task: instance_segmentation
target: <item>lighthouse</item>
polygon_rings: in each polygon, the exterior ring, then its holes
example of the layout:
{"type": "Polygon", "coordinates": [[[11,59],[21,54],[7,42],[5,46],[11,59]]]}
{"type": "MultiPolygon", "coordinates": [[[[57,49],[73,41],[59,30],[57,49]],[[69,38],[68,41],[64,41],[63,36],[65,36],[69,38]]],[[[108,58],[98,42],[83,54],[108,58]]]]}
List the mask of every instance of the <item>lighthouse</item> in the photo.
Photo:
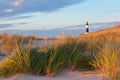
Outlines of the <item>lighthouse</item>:
{"type": "Polygon", "coordinates": [[[86,34],[90,33],[89,32],[88,21],[86,23],[86,34]]]}

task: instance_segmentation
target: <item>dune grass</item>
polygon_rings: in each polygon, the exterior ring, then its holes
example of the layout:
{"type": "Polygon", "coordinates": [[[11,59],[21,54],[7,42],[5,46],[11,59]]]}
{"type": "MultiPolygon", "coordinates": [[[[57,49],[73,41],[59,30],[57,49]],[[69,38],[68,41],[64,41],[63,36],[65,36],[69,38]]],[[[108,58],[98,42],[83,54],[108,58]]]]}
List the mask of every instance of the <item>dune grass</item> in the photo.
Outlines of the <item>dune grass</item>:
{"type": "MultiPolygon", "coordinates": [[[[15,48],[15,53],[13,53],[8,57],[1,62],[0,63],[0,76],[8,76],[13,75],[19,73],[32,73],[38,75],[44,75],[42,74],[49,76],[53,76],[59,71],[63,68],[69,68],[71,71],[76,69],[85,68],[85,67],[88,68],[89,64],[88,64],[90,60],[87,56],[83,55],[82,56],[82,51],[84,51],[86,50],[82,48],[86,45],[84,42],[78,42],[80,43],[75,42],[75,40],[71,37],[65,37],[67,38],[58,39],[53,45],[49,45],[52,47],[49,47],[43,51],[36,49],[31,49],[30,46],[27,47],[23,47],[23,45],[19,45],[16,43],[17,44],[15,48]],[[62,43],[61,41],[62,39],[62,43]]],[[[47,44],[46,46],[48,46],[47,44]]],[[[44,48],[46,48],[45,46],[44,48]]]]}
{"type": "Polygon", "coordinates": [[[17,44],[17,45],[21,46],[22,45],[23,46],[29,44],[29,40],[32,39],[30,40],[35,40],[36,38],[32,36],[31,36],[17,35],[5,33],[1,33],[3,34],[0,34],[0,47],[1,45],[0,51],[1,55],[3,53],[9,54],[8,55],[13,52],[14,52],[14,48],[16,47],[16,42],[17,44]]]}
{"type": "Polygon", "coordinates": [[[61,70],[61,69],[66,67],[67,68],[71,70],[71,71],[76,69],[85,68],[83,69],[90,67],[88,68],[92,67],[89,65],[90,59],[91,58],[86,57],[88,56],[82,55],[81,51],[83,51],[83,46],[85,46],[85,43],[76,43],[75,44],[74,39],[71,38],[71,42],[70,40],[70,36],[69,38],[65,38],[59,39],[50,47],[49,48],[48,50],[43,52],[43,50],[39,52],[36,52],[36,49],[33,53],[32,51],[32,55],[31,58],[30,58],[32,62],[31,63],[31,72],[32,72],[38,75],[41,74],[43,74],[49,76],[54,76],[56,73],[57,72],[61,70]],[[65,43],[63,42],[66,41],[65,43]],[[68,40],[70,41],[67,41],[68,40]]]}
{"type": "MultiPolygon", "coordinates": [[[[69,36],[65,36],[60,38],[54,39],[55,41],[54,40],[53,44],[47,44],[39,49],[38,48],[34,49],[31,49],[30,46],[24,48],[23,45],[18,45],[15,47],[14,48],[16,52],[12,54],[7,58],[0,62],[0,76],[8,76],[19,73],[30,73],[38,75],[56,76],[55,75],[55,74],[63,69],[67,69],[66,68],[72,71],[75,70],[84,69],[91,70],[98,70],[98,71],[107,75],[109,79],[114,80],[118,80],[120,71],[119,72],[120,66],[119,58],[120,56],[120,34],[120,30],[119,26],[117,27],[101,31],[90,33],[86,35],[87,34],[83,34],[78,37],[69,36]]],[[[20,43],[23,44],[24,42],[24,41],[20,43]]]]}
{"type": "Polygon", "coordinates": [[[30,52],[30,48],[23,49],[23,47],[21,46],[16,45],[16,49],[15,47],[16,51],[2,61],[0,63],[0,76],[9,76],[20,73],[28,73],[29,71],[29,67],[30,63],[29,58],[30,52]]]}
{"type": "Polygon", "coordinates": [[[101,73],[106,73],[104,74],[108,75],[108,79],[111,80],[117,80],[118,74],[120,70],[120,63],[119,58],[120,60],[120,53],[119,55],[120,49],[118,46],[116,48],[117,43],[116,45],[110,44],[105,44],[105,46],[100,49],[101,51],[95,55],[95,60],[93,62],[93,66],[97,69],[99,69],[97,70],[101,73]]]}
{"type": "MultiPolygon", "coordinates": [[[[116,28],[110,29],[103,31],[99,33],[99,32],[95,34],[95,33],[91,36],[96,35],[94,36],[95,38],[97,40],[94,40],[95,41],[91,43],[97,43],[96,46],[97,44],[96,48],[97,46],[97,52],[95,49],[93,56],[94,58],[92,62],[92,66],[101,73],[104,74],[106,74],[107,78],[107,80],[120,80],[119,76],[120,76],[119,72],[120,74],[120,45],[119,40],[120,42],[120,37],[119,26],[116,28]]],[[[90,39],[92,40],[94,39],[94,38],[90,39]]]]}

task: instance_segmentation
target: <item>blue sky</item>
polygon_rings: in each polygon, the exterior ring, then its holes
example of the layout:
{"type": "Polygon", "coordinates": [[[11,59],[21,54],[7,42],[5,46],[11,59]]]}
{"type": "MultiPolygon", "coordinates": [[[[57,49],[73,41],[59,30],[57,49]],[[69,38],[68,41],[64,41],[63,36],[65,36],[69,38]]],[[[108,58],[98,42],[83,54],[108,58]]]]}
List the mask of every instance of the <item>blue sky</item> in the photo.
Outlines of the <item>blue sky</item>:
{"type": "Polygon", "coordinates": [[[103,22],[112,21],[120,21],[120,5],[119,7],[120,0],[0,0],[0,29],[14,29],[27,30],[31,30],[35,29],[39,30],[44,29],[58,28],[69,26],[84,24],[87,22],[85,21],[89,21],[89,23],[103,22]]]}

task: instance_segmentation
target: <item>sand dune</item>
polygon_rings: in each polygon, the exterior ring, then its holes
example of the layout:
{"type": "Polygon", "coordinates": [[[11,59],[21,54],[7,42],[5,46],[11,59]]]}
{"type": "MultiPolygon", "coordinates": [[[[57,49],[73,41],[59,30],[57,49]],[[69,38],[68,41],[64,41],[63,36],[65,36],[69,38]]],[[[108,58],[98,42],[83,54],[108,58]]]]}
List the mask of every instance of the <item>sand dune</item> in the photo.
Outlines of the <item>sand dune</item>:
{"type": "Polygon", "coordinates": [[[103,80],[104,79],[103,75],[98,74],[95,72],[93,72],[89,71],[91,72],[85,71],[75,71],[71,72],[68,70],[64,70],[64,71],[58,74],[54,77],[42,76],[37,76],[30,74],[26,74],[22,75],[24,74],[19,75],[15,75],[9,78],[1,78],[0,80],[103,80]]]}

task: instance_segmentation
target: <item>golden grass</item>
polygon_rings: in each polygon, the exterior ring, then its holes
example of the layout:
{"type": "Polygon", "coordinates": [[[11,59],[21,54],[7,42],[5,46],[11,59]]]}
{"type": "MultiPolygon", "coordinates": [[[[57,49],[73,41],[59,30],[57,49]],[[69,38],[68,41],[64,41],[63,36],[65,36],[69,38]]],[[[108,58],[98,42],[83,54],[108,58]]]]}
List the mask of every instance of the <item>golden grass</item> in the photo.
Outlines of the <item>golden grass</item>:
{"type": "Polygon", "coordinates": [[[120,25],[117,26],[113,28],[108,29],[96,32],[91,33],[87,35],[81,35],[78,39],[81,41],[86,41],[88,44],[88,52],[92,54],[95,59],[93,59],[93,63],[92,64],[95,68],[96,69],[101,73],[106,73],[104,74],[108,75],[108,79],[111,80],[118,80],[118,76],[120,76],[119,74],[120,72],[120,25]]]}
{"type": "MultiPolygon", "coordinates": [[[[81,35],[77,37],[71,36],[73,35],[65,36],[60,38],[52,39],[55,40],[52,45],[50,44],[48,44],[40,48],[39,52],[37,52],[38,49],[35,51],[30,50],[30,54],[33,54],[27,57],[31,58],[30,59],[30,66],[29,64],[30,72],[40,75],[38,74],[46,74],[49,76],[53,76],[61,67],[68,68],[71,70],[80,69],[95,69],[101,72],[101,73],[105,73],[110,77],[109,79],[113,80],[117,79],[119,71],[119,67],[120,61],[119,62],[120,50],[120,25],[116,26],[116,27],[103,30],[95,32],[92,32],[88,34],[81,34],[81,35]],[[37,55],[34,55],[35,54],[37,55]],[[113,75],[115,76],[112,76],[113,75]]],[[[5,36],[1,36],[0,38],[7,50],[9,50],[9,48],[13,50],[14,48],[14,41],[12,44],[11,42],[15,40],[16,41],[16,37],[18,41],[17,42],[23,45],[27,42],[28,38],[27,39],[22,37],[20,38],[18,38],[16,36],[8,38],[8,36],[4,35],[5,36]],[[19,41],[22,41],[22,43],[20,42],[19,41]],[[13,40],[12,39],[13,37],[13,40]],[[8,39],[10,40],[7,40],[8,39]]],[[[16,51],[21,54],[23,53],[24,53],[24,50],[21,51],[16,51]]],[[[8,60],[4,61],[2,61],[6,63],[6,67],[8,63],[9,62],[5,62],[8,60]]],[[[48,38],[46,38],[45,40],[47,44],[48,38]]],[[[19,60],[22,62],[24,61],[19,60]]],[[[19,44],[17,45],[21,46],[19,44]]],[[[24,59],[24,57],[21,58],[24,59]]],[[[27,53],[26,51],[25,53],[27,53]]],[[[19,57],[18,55],[17,57],[19,57]]]]}

